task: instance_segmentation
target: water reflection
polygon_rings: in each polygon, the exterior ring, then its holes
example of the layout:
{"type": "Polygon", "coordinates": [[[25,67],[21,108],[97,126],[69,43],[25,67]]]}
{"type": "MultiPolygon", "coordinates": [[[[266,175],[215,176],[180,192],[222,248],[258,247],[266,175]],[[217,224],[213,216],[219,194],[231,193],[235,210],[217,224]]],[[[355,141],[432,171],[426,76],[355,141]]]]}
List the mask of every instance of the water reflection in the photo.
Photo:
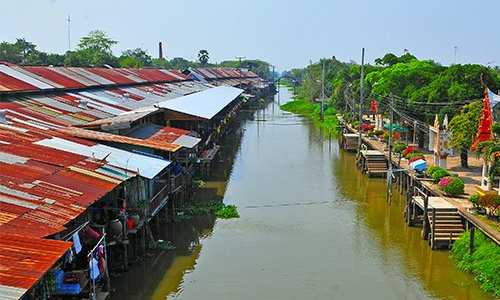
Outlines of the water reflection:
{"type": "MultiPolygon", "coordinates": [[[[353,155],[340,151],[336,142],[332,143],[325,137],[328,133],[323,132],[306,120],[281,111],[275,102],[270,104],[242,123],[241,142],[235,138],[235,147],[227,150],[238,152],[225,160],[226,169],[216,181],[207,184],[211,197],[223,197],[225,203],[236,204],[239,208],[241,219],[223,220],[201,219],[178,224],[166,231],[165,239],[172,239],[177,248],[176,253],[166,253],[137,268],[124,285],[131,284],[136,290],[118,294],[128,299],[167,298],[194,299],[361,299],[368,296],[373,299],[487,299],[471,276],[455,270],[446,251],[432,251],[420,237],[420,228],[407,228],[403,218],[403,200],[395,190],[395,197],[390,205],[385,201],[385,179],[367,178],[356,169],[353,155]]],[[[281,90],[281,99],[284,103],[291,96],[289,91],[281,90]]]]}

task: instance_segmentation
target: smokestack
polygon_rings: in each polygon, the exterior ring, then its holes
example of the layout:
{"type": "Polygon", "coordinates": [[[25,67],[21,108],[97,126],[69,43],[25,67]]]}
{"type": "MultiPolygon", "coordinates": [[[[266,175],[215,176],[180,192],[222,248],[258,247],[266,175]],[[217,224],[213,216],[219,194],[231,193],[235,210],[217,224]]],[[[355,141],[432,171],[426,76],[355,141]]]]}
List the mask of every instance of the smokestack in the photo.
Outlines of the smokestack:
{"type": "Polygon", "coordinates": [[[160,60],[163,59],[163,53],[162,46],[162,42],[159,42],[159,58],[160,60]]]}

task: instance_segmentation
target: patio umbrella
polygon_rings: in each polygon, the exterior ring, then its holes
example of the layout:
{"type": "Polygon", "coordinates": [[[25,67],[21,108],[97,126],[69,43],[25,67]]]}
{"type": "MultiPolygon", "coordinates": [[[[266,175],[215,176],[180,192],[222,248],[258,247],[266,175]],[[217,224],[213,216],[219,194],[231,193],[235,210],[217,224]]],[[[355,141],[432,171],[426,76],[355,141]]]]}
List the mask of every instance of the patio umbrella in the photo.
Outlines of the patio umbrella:
{"type": "MultiPolygon", "coordinates": [[[[406,131],[406,128],[399,125],[393,123],[392,125],[393,131],[406,131]]],[[[386,129],[389,129],[390,128],[390,124],[388,123],[387,123],[382,126],[386,129]]]]}

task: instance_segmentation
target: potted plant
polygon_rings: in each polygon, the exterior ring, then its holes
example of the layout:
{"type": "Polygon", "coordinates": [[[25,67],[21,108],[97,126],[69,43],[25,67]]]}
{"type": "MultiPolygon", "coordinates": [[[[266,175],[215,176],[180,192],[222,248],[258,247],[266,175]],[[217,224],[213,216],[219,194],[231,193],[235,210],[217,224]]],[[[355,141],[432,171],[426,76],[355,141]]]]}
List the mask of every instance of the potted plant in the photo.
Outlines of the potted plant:
{"type": "Polygon", "coordinates": [[[442,178],[439,182],[438,187],[438,188],[443,191],[448,195],[451,196],[455,196],[463,194],[465,185],[461,179],[457,177],[448,177],[450,176],[442,178]]]}

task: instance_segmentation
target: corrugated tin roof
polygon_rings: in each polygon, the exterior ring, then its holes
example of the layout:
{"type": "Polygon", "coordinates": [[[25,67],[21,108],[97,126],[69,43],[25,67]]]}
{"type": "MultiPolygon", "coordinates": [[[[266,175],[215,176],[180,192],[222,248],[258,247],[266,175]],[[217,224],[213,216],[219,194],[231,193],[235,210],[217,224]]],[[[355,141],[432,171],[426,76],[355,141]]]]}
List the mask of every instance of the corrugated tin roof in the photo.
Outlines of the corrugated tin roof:
{"type": "Polygon", "coordinates": [[[60,128],[58,131],[71,136],[88,139],[100,141],[105,141],[117,143],[133,145],[151,148],[161,150],[167,151],[174,152],[181,148],[180,145],[163,142],[154,140],[144,139],[138,139],[125,136],[117,135],[109,133],[94,131],[86,129],[74,127],[60,128]]]}
{"type": "Polygon", "coordinates": [[[54,68],[49,67],[31,66],[26,66],[22,68],[31,73],[35,74],[51,81],[57,84],[66,88],[71,88],[84,87],[84,85],[79,82],[72,79],[64,75],[53,70],[54,68]]]}
{"type": "Polygon", "coordinates": [[[67,242],[37,238],[21,235],[11,234],[0,232],[0,266],[0,294],[2,299],[18,299],[36,283],[64,254],[72,245],[72,242],[67,242]]]}
{"type": "Polygon", "coordinates": [[[199,117],[206,119],[211,119],[244,91],[236,88],[220,86],[193,94],[165,101],[158,104],[158,107],[160,107],[186,114],[199,117]]]}
{"type": "Polygon", "coordinates": [[[110,165],[118,167],[127,170],[132,170],[137,171],[140,175],[149,179],[153,178],[166,168],[172,162],[170,161],[151,157],[118,149],[103,145],[86,146],[78,143],[55,137],[54,138],[46,139],[34,143],[36,144],[43,145],[54,149],[58,149],[90,157],[93,157],[100,160],[106,159],[110,165]]]}
{"type": "MultiPolygon", "coordinates": [[[[6,74],[6,75],[16,79],[18,81],[22,82],[28,86],[29,87],[36,87],[36,89],[53,89],[54,87],[36,79],[31,77],[5,65],[1,64],[0,65],[0,74],[6,74]]],[[[2,86],[4,83],[4,78],[2,78],[1,83],[2,81],[2,86]]],[[[34,89],[32,88],[28,88],[29,90],[34,89]]]]}
{"type": "Polygon", "coordinates": [[[192,148],[198,144],[201,140],[200,138],[189,136],[189,131],[184,130],[171,127],[166,127],[149,123],[145,124],[142,124],[134,129],[134,131],[130,132],[128,136],[141,139],[156,140],[156,141],[177,144],[183,147],[192,148]]]}

